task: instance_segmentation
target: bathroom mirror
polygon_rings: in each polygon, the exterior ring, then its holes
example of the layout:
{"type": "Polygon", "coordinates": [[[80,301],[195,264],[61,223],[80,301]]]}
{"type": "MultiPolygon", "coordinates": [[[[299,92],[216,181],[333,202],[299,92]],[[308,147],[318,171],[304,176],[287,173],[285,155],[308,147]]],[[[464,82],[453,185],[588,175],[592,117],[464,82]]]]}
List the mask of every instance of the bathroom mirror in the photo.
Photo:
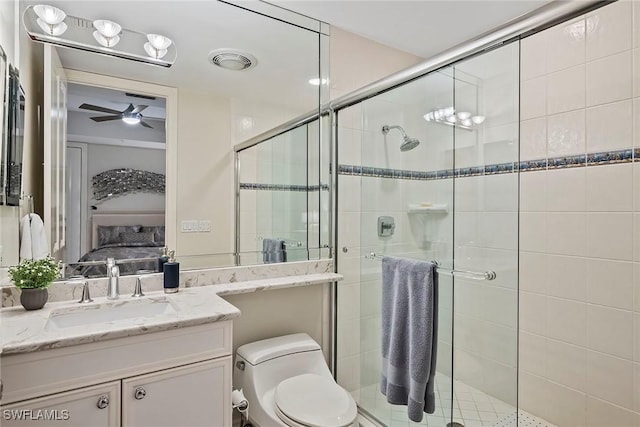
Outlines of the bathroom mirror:
{"type": "Polygon", "coordinates": [[[8,68],[7,57],[4,49],[0,45],[0,205],[4,205],[6,196],[5,192],[6,184],[6,175],[5,171],[6,155],[7,148],[6,147],[7,123],[6,117],[7,109],[6,95],[8,80],[8,68]]]}
{"type": "MultiPolygon", "coordinates": [[[[98,1],[85,2],[52,0],[46,3],[64,10],[69,15],[82,17],[89,20],[108,19],[115,21],[124,28],[144,33],[160,33],[172,39],[178,52],[176,63],[170,68],[162,68],[73,49],[56,48],[63,68],[177,88],[177,141],[176,169],[166,171],[166,183],[176,187],[176,203],[167,204],[166,218],[174,218],[175,239],[167,241],[167,245],[174,249],[183,269],[235,265],[234,164],[233,146],[292,119],[319,108],[323,89],[309,81],[327,77],[328,57],[328,30],[326,24],[260,1],[225,2],[221,1],[167,1],[156,7],[157,3],[145,1],[130,1],[126,2],[98,1]]],[[[21,3],[21,13],[34,2],[21,3]]],[[[318,257],[317,249],[311,256],[318,257]]]]}

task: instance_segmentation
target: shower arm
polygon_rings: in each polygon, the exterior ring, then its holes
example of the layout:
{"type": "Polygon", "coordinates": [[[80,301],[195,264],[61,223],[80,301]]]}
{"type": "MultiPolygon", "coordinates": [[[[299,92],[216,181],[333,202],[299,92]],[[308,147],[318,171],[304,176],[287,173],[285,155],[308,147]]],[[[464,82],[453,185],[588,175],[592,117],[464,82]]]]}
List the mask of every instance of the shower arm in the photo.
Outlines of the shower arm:
{"type": "Polygon", "coordinates": [[[382,130],[383,134],[388,134],[388,132],[392,129],[398,129],[402,134],[404,138],[408,138],[407,134],[406,133],[402,127],[398,125],[393,125],[391,126],[387,125],[383,125],[382,130]]]}

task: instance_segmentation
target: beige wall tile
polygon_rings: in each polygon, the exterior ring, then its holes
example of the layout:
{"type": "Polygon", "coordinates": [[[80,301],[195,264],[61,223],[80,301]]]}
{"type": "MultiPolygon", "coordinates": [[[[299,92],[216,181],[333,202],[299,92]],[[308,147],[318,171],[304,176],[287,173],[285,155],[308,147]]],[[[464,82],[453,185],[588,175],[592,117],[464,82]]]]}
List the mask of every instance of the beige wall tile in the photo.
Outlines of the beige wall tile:
{"type": "Polygon", "coordinates": [[[631,261],[633,253],[632,246],[632,223],[633,219],[631,213],[587,213],[587,256],[591,257],[609,259],[631,261]]]}
{"type": "Polygon", "coordinates": [[[587,427],[637,427],[637,415],[630,411],[611,404],[602,400],[590,397],[587,397],[586,408],[587,427]]]}
{"type": "Polygon", "coordinates": [[[586,264],[586,280],[587,302],[622,309],[629,310],[633,310],[633,264],[629,262],[616,261],[610,260],[590,259],[586,264]]]}
{"type": "Polygon", "coordinates": [[[631,98],[633,93],[632,62],[632,52],[629,50],[624,52],[586,63],[586,102],[587,106],[596,106],[606,103],[619,101],[631,98]]]}
{"type": "Polygon", "coordinates": [[[632,312],[628,311],[588,304],[587,309],[586,334],[587,338],[587,347],[604,353],[631,360],[633,356],[633,319],[632,312]]]}
{"type": "Polygon", "coordinates": [[[546,350],[547,372],[546,378],[577,390],[584,391],[586,379],[586,352],[585,348],[554,340],[546,340],[546,350]]]}
{"type": "Polygon", "coordinates": [[[621,1],[596,10],[587,15],[586,50],[586,54],[587,60],[592,60],[630,49],[632,45],[632,2],[628,1],[621,1]]]}
{"type": "Polygon", "coordinates": [[[588,350],[587,352],[586,389],[588,395],[594,396],[608,401],[625,408],[632,408],[633,402],[633,364],[631,361],[588,350]]]}
{"type": "Polygon", "coordinates": [[[586,305],[583,303],[557,298],[549,297],[547,301],[547,327],[548,329],[547,336],[554,339],[581,346],[585,346],[586,342],[586,305]]]}
{"type": "Polygon", "coordinates": [[[546,92],[547,102],[547,114],[551,115],[583,108],[585,107],[585,65],[581,65],[547,75],[547,88],[546,92]]]}

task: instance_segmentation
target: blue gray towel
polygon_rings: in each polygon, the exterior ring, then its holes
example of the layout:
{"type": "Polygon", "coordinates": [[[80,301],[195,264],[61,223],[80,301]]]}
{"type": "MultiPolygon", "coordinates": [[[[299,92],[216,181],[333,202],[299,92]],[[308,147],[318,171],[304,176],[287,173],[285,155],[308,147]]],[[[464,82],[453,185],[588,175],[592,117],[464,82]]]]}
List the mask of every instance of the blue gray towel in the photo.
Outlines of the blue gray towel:
{"type": "Polygon", "coordinates": [[[406,405],[410,421],[421,422],[424,412],[433,413],[435,408],[434,380],[436,369],[438,297],[437,275],[435,271],[435,266],[432,262],[389,257],[384,257],[382,261],[383,284],[382,289],[382,366],[381,392],[386,395],[388,403],[406,405]]]}
{"type": "Polygon", "coordinates": [[[286,248],[285,241],[277,239],[265,238],[263,241],[263,263],[273,263],[286,262],[286,248]]]}

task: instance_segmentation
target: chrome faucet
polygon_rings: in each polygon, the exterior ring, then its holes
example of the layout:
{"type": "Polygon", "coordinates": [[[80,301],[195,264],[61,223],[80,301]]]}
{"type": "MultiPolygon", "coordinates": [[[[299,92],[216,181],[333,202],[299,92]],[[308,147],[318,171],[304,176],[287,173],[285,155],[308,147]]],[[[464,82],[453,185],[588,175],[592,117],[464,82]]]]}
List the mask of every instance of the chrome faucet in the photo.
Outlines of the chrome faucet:
{"type": "Polygon", "coordinates": [[[107,299],[114,300],[119,298],[119,267],[115,264],[115,260],[112,258],[107,258],[107,274],[108,282],[107,299]]]}
{"type": "Polygon", "coordinates": [[[83,284],[83,291],[82,296],[79,302],[80,303],[86,303],[93,302],[93,301],[90,296],[89,286],[89,282],[85,280],[83,284]]]}

